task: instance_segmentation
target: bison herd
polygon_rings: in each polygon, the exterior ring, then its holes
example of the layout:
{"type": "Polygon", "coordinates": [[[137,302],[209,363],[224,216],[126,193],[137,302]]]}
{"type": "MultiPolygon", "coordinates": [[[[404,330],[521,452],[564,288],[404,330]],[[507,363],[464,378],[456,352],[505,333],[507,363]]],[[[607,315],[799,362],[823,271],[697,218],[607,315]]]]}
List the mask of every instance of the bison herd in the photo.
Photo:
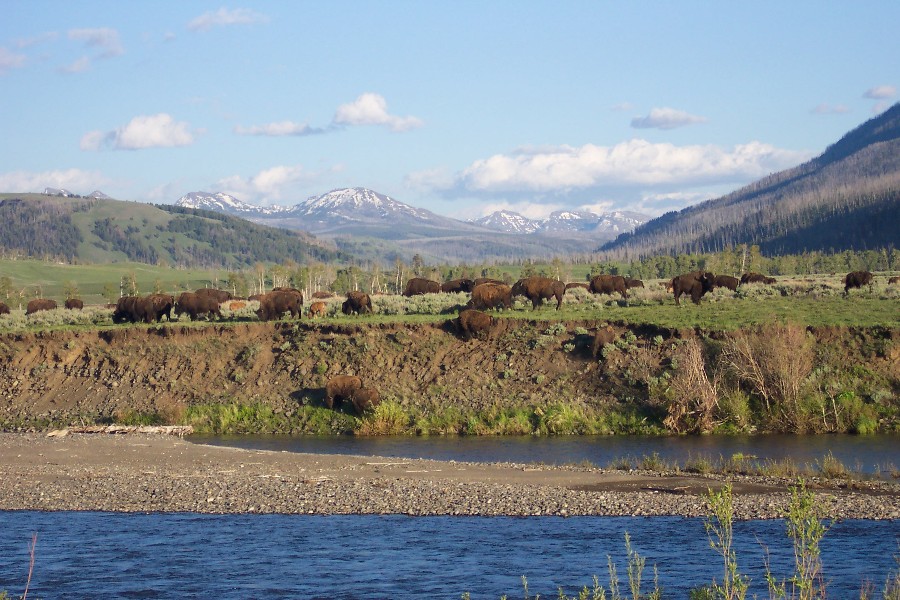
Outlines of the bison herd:
{"type": "MultiPolygon", "coordinates": [[[[477,311],[512,308],[514,297],[521,296],[531,302],[533,310],[543,305],[544,301],[554,299],[559,311],[566,291],[578,287],[585,288],[593,294],[620,295],[622,299],[628,299],[628,290],[645,287],[643,281],[617,275],[602,274],[592,277],[588,283],[566,283],[544,276],[533,276],[520,279],[511,286],[500,280],[489,278],[468,279],[460,278],[441,283],[420,277],[409,279],[402,294],[407,297],[440,293],[470,293],[470,298],[464,308],[477,311]]],[[[186,314],[191,320],[222,318],[221,304],[235,300],[230,292],[211,288],[203,288],[190,292],[183,292],[177,298],[168,294],[156,293],[145,296],[123,296],[114,304],[113,323],[151,323],[186,314]]],[[[680,305],[680,296],[689,296],[693,304],[699,304],[704,295],[717,287],[736,291],[738,286],[757,283],[768,285],[776,283],[774,278],[754,272],[745,273],[739,278],[698,270],[677,276],[662,284],[673,294],[676,305],[680,305]]],[[[250,296],[248,300],[258,300],[257,317],[263,321],[277,320],[287,316],[293,319],[301,318],[304,302],[303,292],[295,288],[277,287],[267,293],[250,296]]],[[[341,312],[347,316],[373,313],[372,300],[368,294],[351,290],[341,305],[341,312]]],[[[866,270],[847,273],[843,280],[845,295],[854,289],[873,285],[874,275],[866,270]]],[[[308,314],[311,318],[326,316],[327,306],[323,300],[334,296],[327,292],[316,292],[311,296],[318,300],[309,305],[308,314]]],[[[55,300],[37,298],[27,302],[26,315],[57,308],[55,300]]],[[[461,326],[460,331],[469,337],[483,330],[483,326],[473,321],[461,326]]],[[[63,306],[70,310],[81,310],[85,304],[79,298],[67,298],[63,306]]],[[[0,315],[10,314],[10,306],[0,301],[0,315]]],[[[888,284],[900,284],[900,277],[889,277],[888,284]]]]}

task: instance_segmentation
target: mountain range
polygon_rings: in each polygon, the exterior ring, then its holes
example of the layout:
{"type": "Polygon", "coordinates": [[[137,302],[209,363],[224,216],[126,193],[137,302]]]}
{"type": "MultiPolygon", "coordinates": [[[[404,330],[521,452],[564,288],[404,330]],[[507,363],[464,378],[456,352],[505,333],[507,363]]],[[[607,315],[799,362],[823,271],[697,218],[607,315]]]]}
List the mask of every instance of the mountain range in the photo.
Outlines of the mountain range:
{"type": "Polygon", "coordinates": [[[433,261],[477,261],[495,259],[545,258],[573,253],[580,253],[646,221],[649,217],[632,213],[614,213],[599,215],[590,212],[560,211],[543,220],[532,220],[507,210],[475,221],[460,221],[400,202],[390,197],[366,188],[344,188],[311,197],[291,207],[251,205],[225,193],[193,192],[182,196],[174,205],[182,207],[215,211],[241,217],[262,224],[303,231],[334,240],[338,247],[359,258],[392,259],[395,255],[407,260],[416,254],[433,261]]]}

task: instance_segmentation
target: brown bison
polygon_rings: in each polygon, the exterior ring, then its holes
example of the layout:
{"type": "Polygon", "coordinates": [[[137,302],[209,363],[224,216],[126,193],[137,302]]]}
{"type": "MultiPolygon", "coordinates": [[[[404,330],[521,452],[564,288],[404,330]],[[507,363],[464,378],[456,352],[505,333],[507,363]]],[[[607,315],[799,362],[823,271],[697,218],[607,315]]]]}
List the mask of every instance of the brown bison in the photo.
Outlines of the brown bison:
{"type": "Polygon", "coordinates": [[[598,294],[606,294],[611,295],[618,292],[623,298],[628,298],[626,282],[624,276],[601,274],[592,278],[588,288],[591,293],[598,294]]]}
{"type": "Polygon", "coordinates": [[[476,278],[474,281],[474,285],[473,289],[479,285],[488,283],[506,285],[505,281],[493,278],[484,277],[480,278],[476,278]]]}
{"type": "Polygon", "coordinates": [[[117,324],[128,322],[134,323],[144,321],[146,315],[145,304],[142,298],[138,296],[121,296],[117,302],[112,317],[113,322],[117,324]]]}
{"type": "Polygon", "coordinates": [[[576,288],[590,289],[590,285],[588,283],[576,282],[565,283],[565,289],[567,290],[571,289],[576,288]]]}
{"type": "Polygon", "coordinates": [[[614,343],[618,336],[614,330],[610,325],[605,325],[607,326],[598,329],[595,334],[592,346],[592,355],[595,359],[599,355],[605,345],[614,343]]]}
{"type": "Polygon", "coordinates": [[[302,314],[303,302],[302,294],[295,291],[275,290],[262,296],[259,300],[259,307],[256,312],[259,319],[265,321],[281,319],[285,313],[290,313],[290,318],[300,318],[302,314]]]}
{"type": "Polygon", "coordinates": [[[407,283],[402,295],[408,297],[418,295],[422,295],[430,293],[441,293],[441,284],[431,280],[423,278],[412,278],[407,283]]]}
{"type": "Polygon", "coordinates": [[[359,387],[351,393],[350,399],[356,413],[362,415],[365,411],[372,410],[380,404],[381,400],[380,395],[377,389],[364,387],[359,387]]]}
{"type": "Polygon", "coordinates": [[[457,292],[471,293],[475,286],[475,282],[470,279],[461,278],[448,281],[442,284],[441,285],[441,292],[448,293],[459,293],[457,292]]]}
{"type": "Polygon", "coordinates": [[[163,316],[166,316],[168,321],[172,321],[172,314],[175,304],[175,297],[169,294],[155,293],[147,296],[146,300],[149,304],[148,309],[151,314],[153,319],[157,322],[161,322],[163,316]]]}
{"type": "Polygon", "coordinates": [[[311,297],[315,299],[326,299],[334,297],[333,293],[325,291],[317,291],[312,293],[311,297]]]}
{"type": "Polygon", "coordinates": [[[26,316],[40,311],[56,309],[57,305],[56,301],[47,299],[33,299],[28,302],[26,309],[26,316]]]}
{"type": "Polygon", "coordinates": [[[326,304],[320,301],[311,303],[308,310],[309,316],[310,318],[319,317],[325,317],[326,313],[326,304]]]}
{"type": "Polygon", "coordinates": [[[371,313],[373,312],[371,300],[370,296],[365,293],[357,291],[351,291],[347,293],[347,298],[342,305],[342,311],[345,315],[371,313]]]}
{"type": "Polygon", "coordinates": [[[532,303],[533,310],[542,305],[545,299],[556,298],[557,302],[556,310],[560,309],[565,292],[565,284],[557,280],[541,276],[533,276],[518,280],[511,288],[512,296],[524,296],[529,299],[532,303]]]}
{"type": "Polygon", "coordinates": [[[501,306],[508,309],[513,308],[511,288],[504,284],[485,283],[477,286],[473,289],[471,298],[466,306],[478,310],[484,310],[493,309],[501,306]]]}
{"type": "Polygon", "coordinates": [[[351,399],[354,392],[362,387],[362,382],[360,378],[356,376],[344,375],[338,375],[329,379],[326,385],[325,404],[330,409],[340,405],[342,401],[351,399]]]}
{"type": "Polygon", "coordinates": [[[65,309],[76,310],[82,310],[84,306],[83,301],[79,299],[75,298],[67,298],[64,303],[65,309]]]}
{"type": "Polygon", "coordinates": [[[713,290],[715,283],[715,277],[712,273],[700,270],[677,276],[671,280],[672,289],[674,296],[676,305],[680,305],[679,297],[683,294],[689,294],[694,304],[700,304],[701,297],[706,293],[713,290]]]}
{"type": "Polygon", "coordinates": [[[483,334],[489,333],[494,324],[494,318],[489,314],[473,309],[464,309],[459,314],[457,321],[458,329],[465,340],[467,340],[473,337],[479,337],[483,334]]]}
{"type": "Polygon", "coordinates": [[[8,314],[12,314],[11,313],[9,306],[5,303],[1,301],[0,302],[0,315],[8,314]]]}
{"type": "Polygon", "coordinates": [[[845,293],[848,293],[851,288],[860,288],[864,285],[872,285],[874,278],[873,274],[868,271],[855,271],[847,274],[844,279],[845,287],[845,293]]]}
{"type": "Polygon", "coordinates": [[[185,292],[180,294],[175,304],[174,311],[175,315],[179,316],[183,314],[188,314],[192,322],[204,314],[209,320],[214,316],[220,319],[222,318],[219,303],[215,298],[208,294],[201,295],[191,292],[185,292]]]}
{"type": "Polygon", "coordinates": [[[645,288],[643,281],[639,279],[634,279],[626,278],[625,283],[626,289],[641,288],[645,288]]]}
{"type": "Polygon", "coordinates": [[[748,272],[743,274],[740,280],[740,284],[761,283],[768,284],[770,285],[776,283],[776,279],[761,274],[752,272],[748,272]]]}
{"type": "Polygon", "coordinates": [[[233,297],[231,293],[227,291],[214,288],[200,288],[193,292],[199,296],[203,296],[215,299],[220,304],[232,299],[233,297]]]}
{"type": "Polygon", "coordinates": [[[895,284],[900,283],[900,276],[893,276],[895,277],[890,277],[888,281],[888,284],[895,284]]]}
{"type": "Polygon", "coordinates": [[[728,289],[735,292],[737,288],[740,283],[740,280],[734,277],[725,275],[719,275],[715,277],[714,287],[723,287],[728,289]]]}

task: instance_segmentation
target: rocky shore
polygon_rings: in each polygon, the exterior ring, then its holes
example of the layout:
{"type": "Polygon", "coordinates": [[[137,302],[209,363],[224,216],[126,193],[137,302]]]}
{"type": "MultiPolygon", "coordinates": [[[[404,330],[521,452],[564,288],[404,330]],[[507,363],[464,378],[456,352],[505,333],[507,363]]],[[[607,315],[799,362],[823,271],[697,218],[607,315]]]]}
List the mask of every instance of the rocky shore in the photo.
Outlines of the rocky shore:
{"type": "MultiPolygon", "coordinates": [[[[129,512],[463,515],[499,516],[576,515],[616,516],[653,515],[704,516],[706,491],[730,481],[734,487],[736,517],[743,519],[781,518],[785,513],[790,482],[774,478],[706,476],[613,471],[581,467],[552,467],[536,465],[467,463],[341,455],[320,455],[248,450],[200,445],[177,437],[156,435],[70,434],[62,437],[7,433],[0,436],[0,510],[87,510],[129,512]]],[[[809,482],[831,519],[900,519],[900,485],[893,482],[852,482],[832,480],[809,482]]]]}

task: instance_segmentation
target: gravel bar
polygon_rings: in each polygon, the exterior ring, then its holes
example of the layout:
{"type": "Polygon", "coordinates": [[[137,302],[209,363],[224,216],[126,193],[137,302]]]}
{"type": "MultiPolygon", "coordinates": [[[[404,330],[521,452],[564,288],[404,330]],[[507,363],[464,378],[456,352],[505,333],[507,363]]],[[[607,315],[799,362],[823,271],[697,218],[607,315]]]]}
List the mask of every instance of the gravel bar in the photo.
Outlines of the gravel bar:
{"type": "MultiPolygon", "coordinates": [[[[713,476],[614,471],[584,467],[560,467],[503,463],[471,463],[344,455],[323,455],[239,449],[195,444],[176,437],[156,435],[69,434],[61,437],[32,434],[0,433],[0,510],[235,513],[463,515],[472,516],[642,516],[675,515],[694,517],[706,515],[705,493],[730,481],[734,489],[736,518],[745,519],[783,518],[789,497],[789,481],[765,477],[713,476]]],[[[835,519],[900,519],[900,483],[883,481],[812,480],[807,483],[821,501],[827,517],[835,519]]]]}

